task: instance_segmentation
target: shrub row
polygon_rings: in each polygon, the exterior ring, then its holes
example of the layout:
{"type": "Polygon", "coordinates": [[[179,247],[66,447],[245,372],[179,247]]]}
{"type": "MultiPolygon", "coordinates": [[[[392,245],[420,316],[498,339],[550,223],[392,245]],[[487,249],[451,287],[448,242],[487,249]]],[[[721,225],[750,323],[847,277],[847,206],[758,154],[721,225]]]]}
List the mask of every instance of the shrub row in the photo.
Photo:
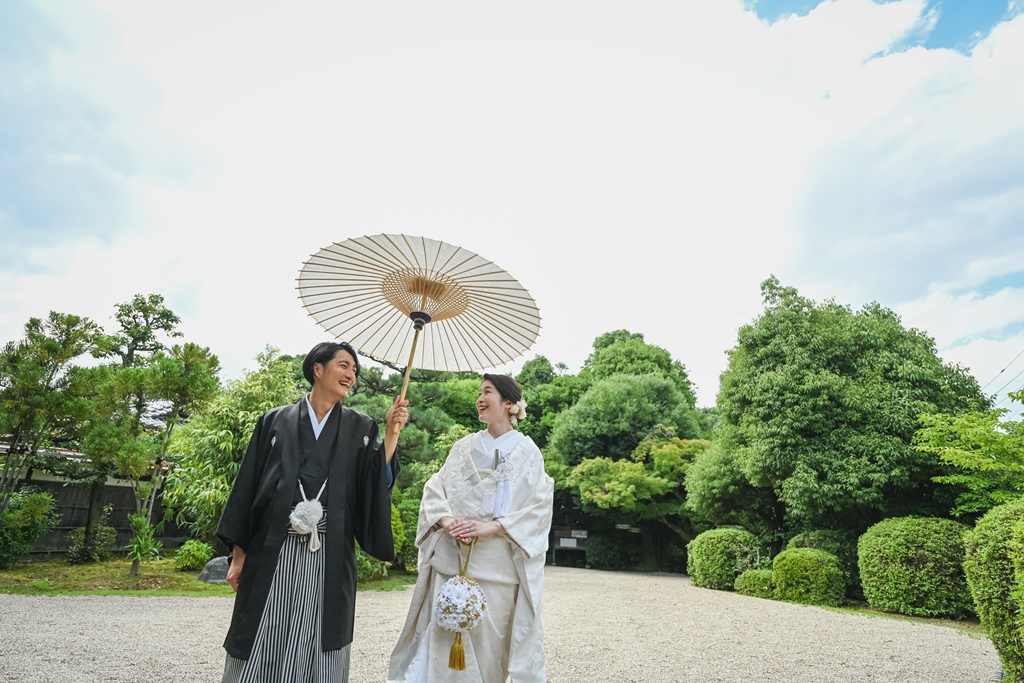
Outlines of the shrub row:
{"type": "Polygon", "coordinates": [[[807,531],[793,538],[786,549],[773,560],[771,572],[743,573],[744,565],[753,566],[749,552],[756,547],[756,539],[743,529],[723,528],[703,533],[691,542],[688,569],[695,585],[722,590],[735,589],[741,593],[807,604],[840,605],[845,594],[855,598],[862,590],[871,605],[883,610],[921,616],[962,618],[974,611],[963,570],[965,526],[951,520],[909,517],[888,519],[873,526],[855,543],[851,534],[834,530],[807,531]]]}

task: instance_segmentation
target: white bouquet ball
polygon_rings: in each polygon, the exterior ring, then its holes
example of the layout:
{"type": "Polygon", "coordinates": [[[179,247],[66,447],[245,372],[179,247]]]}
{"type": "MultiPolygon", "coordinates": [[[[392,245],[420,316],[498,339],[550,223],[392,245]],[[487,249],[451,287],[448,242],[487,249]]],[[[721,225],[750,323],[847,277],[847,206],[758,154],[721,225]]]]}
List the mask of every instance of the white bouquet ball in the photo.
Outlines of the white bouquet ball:
{"type": "Polygon", "coordinates": [[[438,625],[449,631],[456,632],[466,632],[479,624],[486,609],[486,600],[482,589],[473,578],[456,576],[443,583],[435,601],[434,614],[438,625]]]}

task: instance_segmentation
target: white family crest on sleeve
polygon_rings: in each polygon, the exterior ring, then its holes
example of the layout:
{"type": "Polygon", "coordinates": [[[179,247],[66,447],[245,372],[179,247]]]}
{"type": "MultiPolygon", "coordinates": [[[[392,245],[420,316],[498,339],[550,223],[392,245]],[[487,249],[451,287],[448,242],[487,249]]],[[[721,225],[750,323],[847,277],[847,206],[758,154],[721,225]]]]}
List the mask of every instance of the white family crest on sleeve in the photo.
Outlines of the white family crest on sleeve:
{"type": "Polygon", "coordinates": [[[276,435],[271,438],[270,446],[273,448],[276,442],[276,435]]]}
{"type": "Polygon", "coordinates": [[[368,434],[367,436],[364,436],[364,446],[368,446],[369,440],[368,434]]]}

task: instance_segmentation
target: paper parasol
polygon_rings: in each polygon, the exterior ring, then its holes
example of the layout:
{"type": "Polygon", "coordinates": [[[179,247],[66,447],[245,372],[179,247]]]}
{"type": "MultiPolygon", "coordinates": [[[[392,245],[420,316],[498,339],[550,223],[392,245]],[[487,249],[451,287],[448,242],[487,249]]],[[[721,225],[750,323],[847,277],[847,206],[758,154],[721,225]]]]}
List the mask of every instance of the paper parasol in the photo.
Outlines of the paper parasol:
{"type": "Polygon", "coordinates": [[[532,297],[516,279],[487,259],[465,249],[423,237],[387,234],[350,239],[325,247],[308,259],[300,271],[298,286],[301,301],[314,320],[335,337],[346,341],[371,357],[396,363],[407,362],[401,395],[404,399],[412,367],[449,371],[480,370],[504,364],[525,353],[536,340],[540,327],[539,311],[532,297]]]}

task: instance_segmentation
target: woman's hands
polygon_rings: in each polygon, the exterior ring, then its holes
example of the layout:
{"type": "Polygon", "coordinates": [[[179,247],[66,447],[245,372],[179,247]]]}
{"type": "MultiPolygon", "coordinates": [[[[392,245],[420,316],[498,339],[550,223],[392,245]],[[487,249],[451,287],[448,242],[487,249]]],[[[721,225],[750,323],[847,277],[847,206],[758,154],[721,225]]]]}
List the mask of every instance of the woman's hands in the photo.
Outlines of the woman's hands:
{"type": "Polygon", "coordinates": [[[464,543],[470,542],[475,538],[484,539],[505,535],[505,530],[499,521],[491,521],[487,522],[470,519],[445,517],[440,520],[441,526],[446,529],[451,536],[464,543]]]}
{"type": "Polygon", "coordinates": [[[227,583],[237,592],[240,578],[245,558],[245,551],[239,547],[235,546],[226,579],[227,583]]]}

